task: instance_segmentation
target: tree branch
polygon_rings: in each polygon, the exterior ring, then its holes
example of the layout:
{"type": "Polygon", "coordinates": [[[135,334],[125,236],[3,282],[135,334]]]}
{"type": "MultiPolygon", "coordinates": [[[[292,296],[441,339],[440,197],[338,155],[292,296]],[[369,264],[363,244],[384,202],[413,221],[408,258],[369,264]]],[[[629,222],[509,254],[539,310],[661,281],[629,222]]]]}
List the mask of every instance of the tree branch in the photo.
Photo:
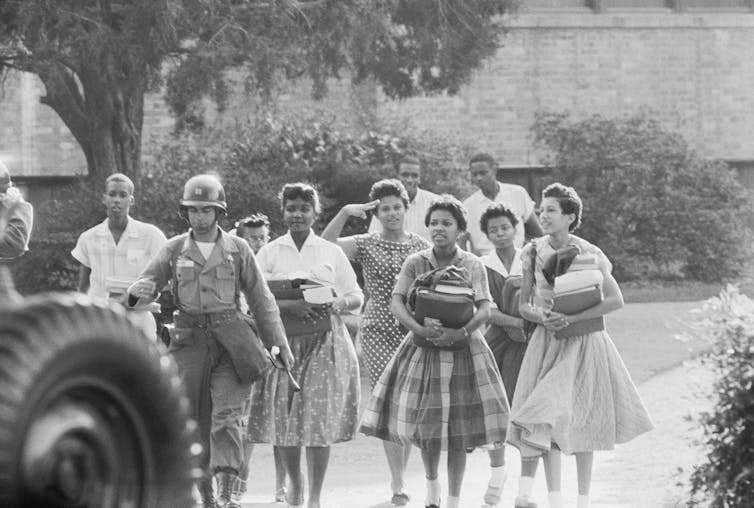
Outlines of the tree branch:
{"type": "Polygon", "coordinates": [[[58,62],[54,62],[43,68],[37,69],[37,73],[44,85],[47,93],[40,97],[40,103],[47,105],[57,113],[79,143],[89,159],[89,150],[87,145],[88,135],[88,123],[87,116],[83,108],[84,100],[71,70],[58,62]]]}

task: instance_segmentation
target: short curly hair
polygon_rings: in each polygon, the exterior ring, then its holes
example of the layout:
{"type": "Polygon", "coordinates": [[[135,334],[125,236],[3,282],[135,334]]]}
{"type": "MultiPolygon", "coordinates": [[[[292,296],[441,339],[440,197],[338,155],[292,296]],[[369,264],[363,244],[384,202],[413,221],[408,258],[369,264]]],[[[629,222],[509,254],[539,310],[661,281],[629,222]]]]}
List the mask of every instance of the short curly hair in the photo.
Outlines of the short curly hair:
{"type": "MultiPolygon", "coordinates": [[[[387,196],[394,196],[400,198],[403,202],[405,207],[408,208],[409,204],[409,196],[403,184],[398,179],[383,179],[374,183],[371,188],[369,194],[369,201],[380,200],[387,196]]],[[[377,216],[377,206],[372,211],[373,215],[377,216]]]]}
{"type": "Polygon", "coordinates": [[[496,202],[489,205],[487,209],[483,213],[480,219],[480,227],[483,233],[487,234],[488,224],[491,219],[501,217],[507,217],[514,228],[518,225],[519,221],[513,211],[506,207],[501,203],[496,202]]]}
{"type": "Polygon", "coordinates": [[[495,169],[497,168],[497,163],[495,159],[491,154],[484,152],[480,152],[475,154],[470,158],[469,165],[470,166],[475,163],[483,162],[488,164],[490,168],[495,169]]]}
{"type": "Polygon", "coordinates": [[[566,186],[560,183],[553,183],[545,188],[542,192],[542,198],[553,198],[557,199],[564,214],[574,214],[576,218],[569,226],[569,232],[575,231],[581,224],[583,206],[581,200],[576,191],[573,187],[566,186]]]}
{"type": "Polygon", "coordinates": [[[288,183],[284,185],[279,195],[279,197],[281,204],[281,209],[285,207],[286,201],[299,198],[311,204],[316,214],[319,214],[321,211],[318,193],[314,187],[309,184],[301,182],[295,183],[288,183]]]}
{"type": "Polygon", "coordinates": [[[256,213],[239,220],[234,224],[237,229],[245,227],[248,228],[254,228],[265,227],[270,228],[270,222],[268,216],[262,213],[256,213]]]}
{"type": "Polygon", "coordinates": [[[457,223],[459,230],[466,231],[467,227],[467,211],[463,204],[456,198],[449,194],[441,194],[438,198],[432,201],[425,216],[425,226],[429,227],[430,217],[433,211],[438,210],[445,210],[452,214],[457,223]]]}

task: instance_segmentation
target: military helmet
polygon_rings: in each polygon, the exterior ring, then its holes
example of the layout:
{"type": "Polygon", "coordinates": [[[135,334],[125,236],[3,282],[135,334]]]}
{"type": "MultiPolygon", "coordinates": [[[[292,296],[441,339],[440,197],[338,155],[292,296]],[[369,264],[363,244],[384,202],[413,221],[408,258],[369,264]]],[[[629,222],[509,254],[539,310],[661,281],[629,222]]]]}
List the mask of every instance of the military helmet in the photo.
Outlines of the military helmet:
{"type": "Polygon", "coordinates": [[[221,183],[216,177],[206,174],[202,174],[193,177],[188,180],[184,187],[183,196],[180,202],[181,207],[194,207],[213,206],[219,208],[226,213],[227,209],[225,192],[221,183]]]}

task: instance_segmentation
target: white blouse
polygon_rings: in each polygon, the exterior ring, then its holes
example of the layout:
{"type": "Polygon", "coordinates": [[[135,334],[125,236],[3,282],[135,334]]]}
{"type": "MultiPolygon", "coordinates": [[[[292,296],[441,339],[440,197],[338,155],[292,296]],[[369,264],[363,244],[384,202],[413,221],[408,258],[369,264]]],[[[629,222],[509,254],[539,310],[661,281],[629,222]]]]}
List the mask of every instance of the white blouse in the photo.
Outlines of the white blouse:
{"type": "Polygon", "coordinates": [[[256,259],[262,271],[267,279],[276,279],[284,277],[295,272],[304,272],[312,275],[315,279],[327,282],[333,286],[339,296],[354,296],[363,302],[363,293],[357,282],[356,275],[346,255],[338,245],[327,241],[310,232],[299,252],[289,232],[263,246],[256,255],[256,259]]]}

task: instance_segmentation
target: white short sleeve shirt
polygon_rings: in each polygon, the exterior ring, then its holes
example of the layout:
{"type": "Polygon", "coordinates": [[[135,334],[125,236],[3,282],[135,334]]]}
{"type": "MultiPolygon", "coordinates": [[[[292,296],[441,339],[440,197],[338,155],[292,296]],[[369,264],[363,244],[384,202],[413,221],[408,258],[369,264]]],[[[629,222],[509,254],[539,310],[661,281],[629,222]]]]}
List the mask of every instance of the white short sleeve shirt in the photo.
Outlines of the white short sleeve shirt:
{"type": "Polygon", "coordinates": [[[524,224],[531,216],[534,211],[535,204],[524,187],[518,185],[499,182],[499,191],[493,200],[488,199],[479,189],[463,202],[468,212],[468,230],[474,252],[480,256],[487,254],[494,247],[481,230],[479,222],[482,215],[489,205],[495,202],[501,203],[511,210],[519,220],[514,241],[516,248],[522,248],[525,239],[524,224]]]}
{"type": "MultiPolygon", "coordinates": [[[[89,295],[104,298],[108,297],[105,281],[109,277],[129,278],[135,280],[148,263],[166,243],[166,237],[156,226],[130,218],[117,246],[108,227],[108,219],[81,234],[71,254],[78,262],[91,269],[89,295]]],[[[154,333],[154,321],[151,314],[147,313],[151,322],[152,333],[154,333]]]]}

